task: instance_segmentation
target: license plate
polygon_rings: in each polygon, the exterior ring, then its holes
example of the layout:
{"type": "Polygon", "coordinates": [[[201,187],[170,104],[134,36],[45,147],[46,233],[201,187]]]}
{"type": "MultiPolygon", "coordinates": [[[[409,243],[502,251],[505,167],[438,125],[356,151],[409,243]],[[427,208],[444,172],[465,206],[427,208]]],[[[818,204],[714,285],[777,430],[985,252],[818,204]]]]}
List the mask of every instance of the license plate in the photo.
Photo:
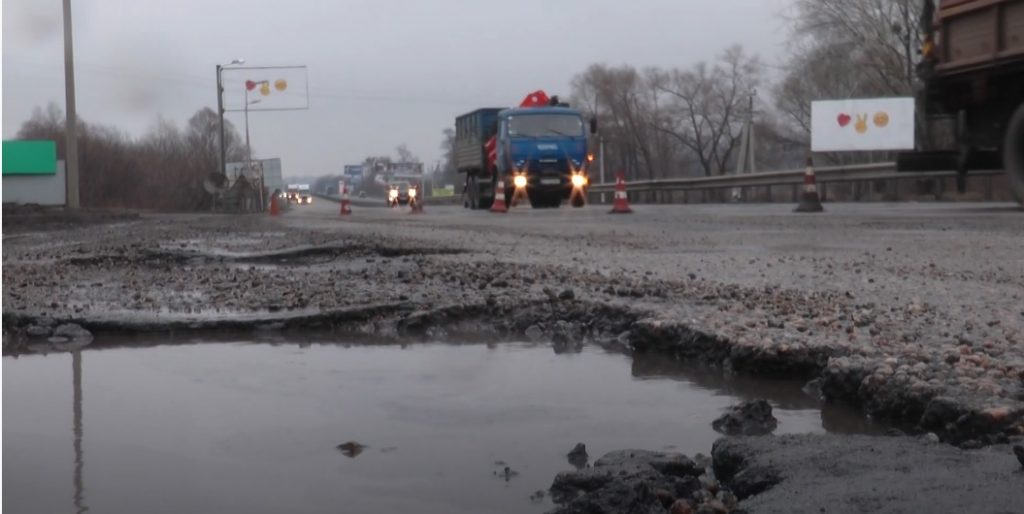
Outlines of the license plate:
{"type": "Polygon", "coordinates": [[[560,184],[560,179],[556,178],[542,178],[539,182],[543,185],[556,185],[560,184]]]}

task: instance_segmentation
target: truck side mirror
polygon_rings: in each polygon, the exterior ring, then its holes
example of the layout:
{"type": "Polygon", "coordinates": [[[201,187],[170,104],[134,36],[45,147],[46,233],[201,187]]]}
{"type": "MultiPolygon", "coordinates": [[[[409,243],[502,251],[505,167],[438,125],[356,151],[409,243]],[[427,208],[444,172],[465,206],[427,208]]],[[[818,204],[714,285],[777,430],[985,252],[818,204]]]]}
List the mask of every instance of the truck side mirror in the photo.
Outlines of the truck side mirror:
{"type": "Polygon", "coordinates": [[[596,117],[594,118],[590,118],[589,123],[590,129],[590,133],[593,134],[597,134],[598,127],[598,123],[596,117]]]}

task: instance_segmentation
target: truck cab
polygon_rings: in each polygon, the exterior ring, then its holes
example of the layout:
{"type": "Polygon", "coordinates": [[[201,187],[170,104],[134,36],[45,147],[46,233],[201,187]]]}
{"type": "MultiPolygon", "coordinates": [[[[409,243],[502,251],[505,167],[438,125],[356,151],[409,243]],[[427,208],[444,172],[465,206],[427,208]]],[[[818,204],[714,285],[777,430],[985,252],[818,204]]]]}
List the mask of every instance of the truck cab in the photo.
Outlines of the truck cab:
{"type": "Polygon", "coordinates": [[[586,178],[587,148],[587,135],[582,114],[577,110],[556,106],[550,107],[518,108],[501,111],[498,116],[497,151],[496,167],[498,176],[506,181],[506,195],[512,195],[516,175],[525,176],[527,194],[534,207],[557,207],[563,199],[568,199],[573,187],[572,178],[575,173],[586,178]]]}

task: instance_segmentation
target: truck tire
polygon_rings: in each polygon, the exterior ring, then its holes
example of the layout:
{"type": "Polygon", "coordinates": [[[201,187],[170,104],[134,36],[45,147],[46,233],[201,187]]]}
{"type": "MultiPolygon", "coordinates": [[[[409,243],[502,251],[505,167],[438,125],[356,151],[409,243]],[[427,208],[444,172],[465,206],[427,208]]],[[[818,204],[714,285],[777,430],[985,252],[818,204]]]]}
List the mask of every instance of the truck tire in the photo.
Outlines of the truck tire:
{"type": "Polygon", "coordinates": [[[471,175],[467,179],[467,195],[469,207],[470,209],[475,210],[479,208],[479,184],[478,184],[475,176],[471,175]]]}
{"type": "Polygon", "coordinates": [[[585,197],[585,193],[581,192],[578,194],[570,196],[570,202],[572,207],[577,208],[581,208],[585,206],[586,202],[585,197]]]}
{"type": "Polygon", "coordinates": [[[1003,147],[1003,164],[1013,193],[1019,203],[1024,207],[1024,104],[1020,104],[1008,124],[1003,147]]]}

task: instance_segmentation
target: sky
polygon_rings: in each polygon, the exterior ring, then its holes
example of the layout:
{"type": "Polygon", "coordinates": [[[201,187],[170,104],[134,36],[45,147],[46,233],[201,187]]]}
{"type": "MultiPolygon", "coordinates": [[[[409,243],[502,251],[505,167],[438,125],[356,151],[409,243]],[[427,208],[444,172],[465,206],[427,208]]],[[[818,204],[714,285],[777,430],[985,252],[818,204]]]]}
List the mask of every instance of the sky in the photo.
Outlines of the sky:
{"type": "MultiPolygon", "coordinates": [[[[521,0],[513,2],[470,0],[341,0],[324,1],[212,0],[76,0],[72,1],[77,111],[85,121],[119,128],[137,137],[153,126],[159,116],[182,126],[200,107],[216,108],[215,66],[243,57],[247,66],[306,66],[305,72],[284,69],[277,78],[258,70],[232,72],[228,102],[241,106],[244,78],[287,79],[288,105],[305,104],[304,89],[308,89],[308,110],[250,112],[249,125],[255,157],[281,157],[285,176],[312,176],[340,172],[344,164],[360,163],[368,155],[391,154],[403,142],[430,168],[441,158],[442,129],[453,126],[455,116],[482,107],[512,106],[536,89],[568,97],[571,78],[594,62],[682,68],[713,58],[729,45],[740,43],[772,65],[785,58],[786,25],[781,17],[790,0],[521,0]]],[[[2,67],[3,139],[11,139],[35,107],[53,101],[64,107],[62,2],[55,0],[2,0],[2,67]]],[[[225,115],[242,131],[244,116],[239,111],[225,115]]],[[[264,105],[282,99],[273,88],[264,105]]]]}

